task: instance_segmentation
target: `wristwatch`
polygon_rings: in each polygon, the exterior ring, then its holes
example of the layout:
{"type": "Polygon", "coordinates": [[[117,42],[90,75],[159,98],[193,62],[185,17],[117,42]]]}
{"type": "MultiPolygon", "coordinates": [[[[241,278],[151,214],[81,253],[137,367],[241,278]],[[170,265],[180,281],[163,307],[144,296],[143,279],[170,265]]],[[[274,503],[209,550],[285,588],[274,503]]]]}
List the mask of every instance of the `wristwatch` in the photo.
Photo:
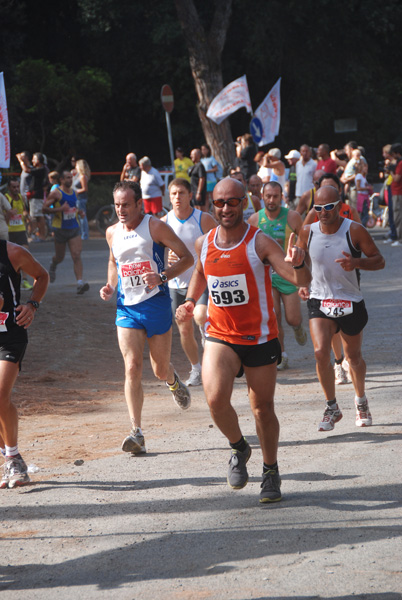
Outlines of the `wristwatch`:
{"type": "Polygon", "coordinates": [[[40,303],[34,300],[29,300],[25,303],[27,304],[31,304],[36,310],[39,309],[40,304],[38,304],[40,303]]]}
{"type": "Polygon", "coordinates": [[[161,280],[161,283],[164,284],[168,281],[168,277],[164,273],[160,273],[159,275],[161,280]]]}

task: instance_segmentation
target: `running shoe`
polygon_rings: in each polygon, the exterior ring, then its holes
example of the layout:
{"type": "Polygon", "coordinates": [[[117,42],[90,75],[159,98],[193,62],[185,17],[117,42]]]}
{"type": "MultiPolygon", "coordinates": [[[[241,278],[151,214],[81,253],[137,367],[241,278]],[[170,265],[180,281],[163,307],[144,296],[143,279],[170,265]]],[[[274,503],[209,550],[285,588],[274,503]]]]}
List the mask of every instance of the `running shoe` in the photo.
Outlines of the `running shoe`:
{"type": "Polygon", "coordinates": [[[259,502],[264,503],[279,502],[282,498],[280,488],[281,484],[281,480],[278,472],[274,470],[270,470],[262,474],[263,480],[261,485],[261,489],[259,502]]]}
{"type": "Polygon", "coordinates": [[[89,284],[88,283],[84,283],[82,284],[77,286],[77,295],[81,295],[88,291],[90,288],[89,284]]]}
{"type": "Polygon", "coordinates": [[[391,247],[397,247],[402,246],[401,242],[399,240],[395,240],[397,241],[393,241],[391,244],[391,247]]]}
{"type": "Polygon", "coordinates": [[[277,370],[280,371],[282,371],[289,368],[288,357],[289,356],[283,355],[282,354],[282,359],[280,364],[277,366],[277,370]]]}
{"type": "Polygon", "coordinates": [[[3,468],[3,476],[0,483],[0,488],[12,488],[25,485],[30,482],[30,479],[27,470],[27,466],[22,458],[12,457],[6,457],[6,461],[3,468]]]}
{"type": "Polygon", "coordinates": [[[307,342],[307,334],[305,330],[301,324],[299,327],[293,327],[294,334],[296,341],[299,345],[304,346],[307,342]]]}
{"type": "Polygon", "coordinates": [[[248,443],[245,451],[241,452],[233,448],[229,462],[229,466],[227,478],[228,485],[233,489],[241,489],[246,486],[248,479],[248,474],[246,464],[251,456],[252,450],[248,443]]]}
{"type": "Polygon", "coordinates": [[[53,283],[56,279],[56,266],[53,262],[50,264],[49,271],[50,283],[53,283]]]}
{"type": "Polygon", "coordinates": [[[337,409],[331,409],[327,407],[324,413],[323,420],[319,423],[318,431],[330,431],[334,429],[335,424],[341,420],[343,416],[337,404],[337,409]]]}
{"type": "Polygon", "coordinates": [[[146,453],[145,440],[143,435],[138,428],[136,428],[131,430],[130,434],[123,440],[122,447],[122,451],[129,452],[133,454],[137,454],[146,453]]]}
{"type": "Polygon", "coordinates": [[[339,364],[335,363],[334,365],[335,379],[335,384],[338,385],[344,384],[348,383],[348,379],[346,371],[343,369],[342,364],[339,364]]]}
{"type": "Polygon", "coordinates": [[[367,399],[362,403],[358,405],[355,401],[356,411],[356,427],[367,427],[372,425],[372,417],[369,408],[367,399]]]}
{"type": "Polygon", "coordinates": [[[169,385],[166,381],[166,385],[172,393],[173,399],[177,406],[183,410],[187,410],[191,404],[191,395],[189,390],[183,382],[179,378],[175,371],[175,381],[173,385],[169,385]]]}
{"type": "Polygon", "coordinates": [[[25,278],[22,282],[21,287],[21,289],[27,290],[31,290],[33,289],[33,285],[27,280],[25,278]]]}
{"type": "Polygon", "coordinates": [[[189,378],[185,383],[186,386],[197,386],[202,385],[201,372],[196,370],[191,369],[189,378]]]}

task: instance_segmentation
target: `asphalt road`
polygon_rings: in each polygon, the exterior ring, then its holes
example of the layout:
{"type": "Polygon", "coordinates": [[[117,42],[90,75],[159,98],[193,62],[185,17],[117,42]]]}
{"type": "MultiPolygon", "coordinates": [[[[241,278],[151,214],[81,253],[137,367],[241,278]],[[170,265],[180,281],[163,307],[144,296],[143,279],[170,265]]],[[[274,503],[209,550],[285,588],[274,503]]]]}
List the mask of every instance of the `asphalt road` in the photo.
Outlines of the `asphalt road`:
{"type": "MultiPolygon", "coordinates": [[[[118,440],[113,454],[78,465],[61,463],[40,471],[36,484],[17,490],[2,490],[0,497],[2,521],[0,528],[1,549],[0,589],[8,600],[95,598],[150,600],[158,599],[309,600],[320,598],[331,600],[398,600],[402,598],[402,487],[401,483],[402,437],[401,394],[402,250],[379,244],[388,264],[383,272],[363,272],[362,287],[370,317],[365,333],[364,352],[368,367],[367,392],[373,417],[373,427],[359,430],[354,425],[353,391],[350,385],[339,386],[338,399],[345,416],[332,433],[318,433],[317,426],[323,411],[323,399],[315,373],[311,340],[304,348],[297,347],[290,330],[286,328],[291,368],[278,376],[276,404],[281,426],[279,461],[282,478],[283,501],[275,506],[259,507],[258,499],[262,462],[243,379],[235,383],[233,398],[244,431],[254,450],[249,463],[250,482],[242,491],[231,491],[225,482],[229,450],[219,431],[212,424],[201,388],[194,390],[192,408],[169,419],[170,407],[152,407],[152,394],[162,388],[153,379],[146,382],[146,410],[153,410],[147,437],[148,455],[134,459],[120,452],[118,440]]],[[[86,242],[83,257],[91,286],[98,286],[105,281],[107,250],[103,239],[86,242]]],[[[51,244],[38,244],[32,251],[47,267],[51,254],[51,244]]],[[[66,267],[57,277],[71,279],[71,264],[66,257],[66,267]]],[[[21,421],[22,435],[30,436],[29,418],[21,421]]],[[[123,404],[117,416],[126,419],[123,404]]],[[[377,230],[373,236],[380,240],[383,231],[377,230]]]]}

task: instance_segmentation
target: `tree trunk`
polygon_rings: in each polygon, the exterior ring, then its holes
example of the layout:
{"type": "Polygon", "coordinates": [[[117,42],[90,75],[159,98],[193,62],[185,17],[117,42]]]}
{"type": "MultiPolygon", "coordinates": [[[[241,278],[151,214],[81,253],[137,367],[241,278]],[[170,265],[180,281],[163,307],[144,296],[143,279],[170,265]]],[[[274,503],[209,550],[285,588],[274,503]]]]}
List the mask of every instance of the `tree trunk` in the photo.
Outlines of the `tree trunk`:
{"type": "Polygon", "coordinates": [[[235,147],[232,136],[229,121],[225,120],[219,125],[207,118],[206,114],[209,106],[214,98],[224,87],[222,75],[221,58],[231,14],[232,0],[215,0],[215,11],[210,31],[206,33],[201,23],[196,9],[193,0],[175,0],[178,17],[182,27],[189,53],[189,59],[198,99],[197,109],[206,141],[211,148],[212,154],[225,169],[234,164],[235,156],[235,147]]]}

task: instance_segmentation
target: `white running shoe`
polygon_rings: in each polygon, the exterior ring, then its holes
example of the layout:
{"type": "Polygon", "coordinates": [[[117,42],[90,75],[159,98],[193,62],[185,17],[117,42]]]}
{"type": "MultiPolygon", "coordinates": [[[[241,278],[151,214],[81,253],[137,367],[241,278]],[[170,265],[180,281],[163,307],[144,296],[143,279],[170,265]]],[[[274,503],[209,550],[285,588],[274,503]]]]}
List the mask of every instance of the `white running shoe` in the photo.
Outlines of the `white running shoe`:
{"type": "Polygon", "coordinates": [[[368,404],[367,398],[363,403],[357,404],[355,400],[356,412],[356,427],[367,427],[372,425],[372,418],[368,404]]]}
{"type": "Polygon", "coordinates": [[[397,247],[402,246],[401,242],[399,240],[395,240],[397,241],[392,242],[391,247],[397,247]]]}
{"type": "Polygon", "coordinates": [[[336,423],[341,420],[343,416],[337,404],[336,405],[337,409],[331,409],[327,407],[324,413],[323,420],[319,423],[318,431],[329,431],[333,430],[336,423]]]}
{"type": "Polygon", "coordinates": [[[3,466],[3,475],[0,484],[0,488],[12,488],[21,486],[25,485],[31,481],[28,474],[27,466],[22,458],[12,457],[6,457],[5,462],[3,466]]]}
{"type": "Polygon", "coordinates": [[[288,356],[286,355],[282,355],[282,359],[281,363],[277,366],[277,370],[280,371],[284,370],[289,368],[288,360],[288,356]]]}
{"type": "Polygon", "coordinates": [[[343,368],[341,364],[334,363],[335,380],[335,384],[338,385],[344,384],[348,383],[348,379],[347,374],[343,368]]]}
{"type": "Polygon", "coordinates": [[[187,386],[197,386],[202,385],[201,372],[197,370],[192,369],[190,373],[189,379],[185,382],[186,387],[187,386]]]}

